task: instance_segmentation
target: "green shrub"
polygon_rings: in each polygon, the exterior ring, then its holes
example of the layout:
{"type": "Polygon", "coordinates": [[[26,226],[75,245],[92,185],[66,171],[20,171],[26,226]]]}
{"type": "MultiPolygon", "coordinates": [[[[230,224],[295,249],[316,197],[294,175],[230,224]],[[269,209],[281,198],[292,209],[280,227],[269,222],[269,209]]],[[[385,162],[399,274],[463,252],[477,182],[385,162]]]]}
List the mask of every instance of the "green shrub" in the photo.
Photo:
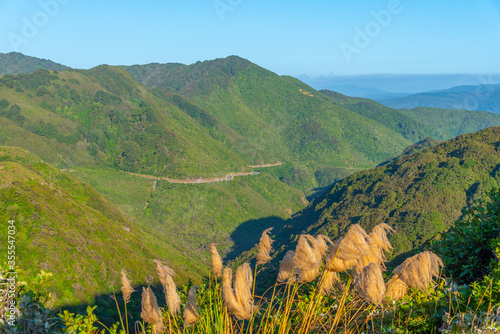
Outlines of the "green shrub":
{"type": "Polygon", "coordinates": [[[0,110],[4,110],[7,109],[8,105],[9,107],[9,103],[6,99],[2,99],[1,101],[0,99],[0,110]]]}
{"type": "Polygon", "coordinates": [[[458,283],[469,283],[481,279],[491,271],[491,265],[497,261],[495,252],[499,250],[500,244],[499,236],[500,228],[500,189],[495,189],[489,192],[487,200],[480,200],[478,204],[466,211],[463,219],[456,221],[453,227],[443,235],[441,239],[434,244],[435,250],[442,258],[448,272],[458,283]]]}

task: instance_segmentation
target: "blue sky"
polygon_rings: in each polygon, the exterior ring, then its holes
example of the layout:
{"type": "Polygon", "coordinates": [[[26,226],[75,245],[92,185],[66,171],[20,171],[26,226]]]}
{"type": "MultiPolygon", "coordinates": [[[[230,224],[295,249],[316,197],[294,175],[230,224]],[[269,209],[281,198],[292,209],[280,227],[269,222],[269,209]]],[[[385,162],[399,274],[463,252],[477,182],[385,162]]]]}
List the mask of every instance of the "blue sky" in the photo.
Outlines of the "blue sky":
{"type": "Polygon", "coordinates": [[[403,74],[464,73],[500,73],[500,0],[390,0],[326,1],[200,0],[189,1],[151,0],[136,1],[92,0],[0,0],[0,52],[18,51],[31,56],[46,58],[77,68],[90,68],[100,64],[121,65],[141,64],[153,62],[179,62],[187,64],[230,55],[238,55],[280,74],[299,75],[352,75],[386,73],[403,74]]]}

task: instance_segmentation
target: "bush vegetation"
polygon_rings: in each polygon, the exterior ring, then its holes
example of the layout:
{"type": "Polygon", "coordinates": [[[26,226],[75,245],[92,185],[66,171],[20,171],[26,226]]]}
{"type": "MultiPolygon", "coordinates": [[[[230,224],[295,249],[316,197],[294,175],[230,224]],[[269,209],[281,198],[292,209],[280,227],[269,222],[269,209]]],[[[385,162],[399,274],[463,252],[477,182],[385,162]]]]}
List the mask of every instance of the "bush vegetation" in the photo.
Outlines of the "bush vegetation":
{"type": "MultiPolygon", "coordinates": [[[[214,272],[199,286],[186,285],[178,291],[174,282],[175,273],[161,261],[154,261],[164,295],[161,299],[149,286],[134,290],[124,270],[121,274],[122,298],[113,297],[118,314],[118,322],[107,326],[94,315],[95,308],[89,307],[86,314],[76,314],[60,310],[58,317],[54,317],[56,310],[44,305],[43,300],[48,298],[41,288],[50,274],[41,272],[33,286],[37,292],[27,292],[22,284],[16,292],[18,314],[14,328],[2,321],[4,333],[37,329],[37,333],[60,333],[276,333],[431,333],[494,332],[500,329],[500,297],[494,292],[498,284],[496,280],[476,282],[469,286],[459,286],[451,279],[445,279],[440,272],[441,260],[431,252],[422,252],[410,258],[394,269],[390,280],[384,273],[384,252],[391,249],[385,233],[392,230],[388,225],[377,225],[368,235],[359,225],[353,225],[345,235],[334,243],[324,236],[302,235],[289,262],[286,256],[282,262],[277,282],[261,295],[255,295],[259,267],[267,264],[273,241],[268,237],[269,229],[264,232],[258,245],[257,261],[252,271],[248,263],[239,266],[233,281],[231,268],[222,269],[222,263],[214,246],[212,246],[212,260],[214,272]],[[134,318],[127,310],[131,295],[138,295],[142,289],[141,319],[134,318]],[[164,307],[159,308],[158,302],[165,299],[164,307]]],[[[487,207],[486,212],[497,208],[487,207]]],[[[4,267],[2,274],[8,276],[4,267]]]]}
{"type": "Polygon", "coordinates": [[[500,178],[497,167],[500,162],[500,154],[497,148],[500,128],[490,128],[476,133],[463,135],[454,139],[414,153],[401,156],[373,169],[358,172],[334,184],[322,195],[316,197],[310,205],[294,218],[287,228],[277,236],[280,243],[285,244],[295,241],[298,235],[305,233],[321,233],[334,238],[343,233],[351,224],[357,223],[367,230],[382,222],[395,227],[401,233],[391,236],[395,257],[425,244],[437,234],[449,228],[455,221],[464,217],[463,208],[470,208],[483,194],[496,187],[500,178]]]}

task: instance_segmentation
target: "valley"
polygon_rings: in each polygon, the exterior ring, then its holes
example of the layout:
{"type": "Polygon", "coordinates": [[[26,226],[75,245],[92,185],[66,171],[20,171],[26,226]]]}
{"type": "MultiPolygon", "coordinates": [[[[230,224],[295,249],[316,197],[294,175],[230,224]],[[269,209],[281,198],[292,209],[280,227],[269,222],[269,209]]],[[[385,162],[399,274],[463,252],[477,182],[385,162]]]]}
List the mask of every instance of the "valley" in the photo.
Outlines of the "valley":
{"type": "Polygon", "coordinates": [[[500,1],[319,1],[311,4],[295,1],[133,1],[3,0],[0,4],[0,303],[0,334],[413,334],[500,333],[500,61],[500,1]]]}
{"type": "Polygon", "coordinates": [[[154,64],[127,66],[102,65],[88,70],[61,68],[50,62],[34,62],[40,68],[29,73],[34,60],[20,58],[20,68],[4,66],[10,73],[0,76],[0,127],[1,227],[12,218],[24,225],[25,248],[20,253],[24,281],[33,282],[39,269],[52,272],[56,278],[46,287],[55,297],[56,305],[81,307],[105,300],[103,296],[120,288],[120,269],[126,269],[137,286],[152,284],[155,276],[154,259],[162,260],[177,272],[177,282],[201,284],[210,272],[210,243],[216,243],[225,263],[234,266],[253,259],[262,232],[272,227],[275,253],[261,276],[267,282],[275,274],[281,258],[302,234],[325,235],[335,241],[356,223],[368,230],[383,222],[398,231],[388,238],[395,249],[388,259],[391,266],[399,265],[410,255],[427,248],[457,220],[500,182],[499,167],[500,115],[479,111],[426,108],[394,109],[368,99],[350,97],[328,90],[317,90],[292,77],[278,75],[238,56],[188,64],[154,64]]]}

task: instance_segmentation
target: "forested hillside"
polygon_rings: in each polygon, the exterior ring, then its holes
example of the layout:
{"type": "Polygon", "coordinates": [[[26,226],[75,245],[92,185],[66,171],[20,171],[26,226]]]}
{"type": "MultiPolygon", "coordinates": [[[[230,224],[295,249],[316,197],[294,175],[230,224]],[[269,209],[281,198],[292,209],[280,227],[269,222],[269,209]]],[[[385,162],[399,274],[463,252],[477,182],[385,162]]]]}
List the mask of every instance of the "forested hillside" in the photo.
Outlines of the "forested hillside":
{"type": "Polygon", "coordinates": [[[349,226],[356,223],[369,230],[378,223],[387,223],[398,231],[391,238],[395,255],[410,251],[419,247],[439,233],[445,230],[456,220],[462,217],[464,208],[469,208],[489,190],[497,186],[500,179],[499,169],[500,161],[500,128],[493,127],[475,133],[463,135],[409,155],[403,155],[389,163],[370,170],[358,172],[333,185],[327,193],[318,197],[305,209],[286,223],[286,227],[277,234],[282,239],[283,245],[288,245],[302,233],[325,234],[333,239],[345,233],[349,226]]]}
{"type": "Polygon", "coordinates": [[[125,68],[137,79],[150,87],[181,94],[193,101],[229,128],[235,135],[225,135],[235,139],[224,141],[227,147],[242,153],[243,157],[251,164],[273,161],[288,162],[288,166],[275,171],[275,175],[287,183],[303,190],[308,190],[318,186],[325,186],[357,170],[371,167],[391,156],[398,155],[411,141],[392,130],[377,122],[331,103],[320,93],[296,79],[289,77],[282,77],[237,56],[232,56],[227,58],[197,63],[189,66],[177,64],[152,64],[125,68]]]}

